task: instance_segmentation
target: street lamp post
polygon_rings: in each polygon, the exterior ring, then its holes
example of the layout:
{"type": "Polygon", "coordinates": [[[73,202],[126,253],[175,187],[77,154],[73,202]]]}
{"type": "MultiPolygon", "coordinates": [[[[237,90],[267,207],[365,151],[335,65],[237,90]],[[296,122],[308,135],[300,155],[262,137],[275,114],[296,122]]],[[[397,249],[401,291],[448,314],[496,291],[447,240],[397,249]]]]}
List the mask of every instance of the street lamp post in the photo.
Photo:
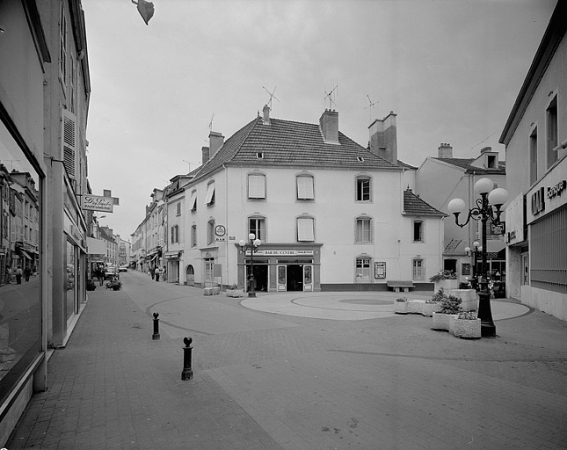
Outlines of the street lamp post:
{"type": "Polygon", "coordinates": [[[256,239],[256,236],[251,232],[248,237],[249,239],[249,243],[247,243],[243,240],[239,240],[239,244],[244,253],[244,258],[246,263],[246,250],[250,249],[251,256],[250,265],[249,282],[248,297],[256,297],[254,282],[253,265],[253,258],[254,254],[257,250],[261,243],[260,239],[256,239]]]}
{"type": "Polygon", "coordinates": [[[455,223],[461,228],[467,225],[471,219],[482,222],[482,246],[480,247],[482,260],[479,299],[478,317],[481,319],[481,335],[484,337],[494,337],[496,334],[496,329],[492,317],[490,302],[490,294],[488,289],[487,266],[487,243],[486,228],[488,220],[497,227],[501,225],[500,217],[502,213],[501,209],[508,199],[508,192],[502,188],[493,189],[494,185],[491,179],[483,178],[476,182],[474,191],[482,197],[476,200],[476,207],[469,209],[467,218],[464,223],[459,223],[459,215],[466,210],[466,203],[461,199],[457,198],[450,201],[448,205],[448,209],[455,217],[455,223]]]}

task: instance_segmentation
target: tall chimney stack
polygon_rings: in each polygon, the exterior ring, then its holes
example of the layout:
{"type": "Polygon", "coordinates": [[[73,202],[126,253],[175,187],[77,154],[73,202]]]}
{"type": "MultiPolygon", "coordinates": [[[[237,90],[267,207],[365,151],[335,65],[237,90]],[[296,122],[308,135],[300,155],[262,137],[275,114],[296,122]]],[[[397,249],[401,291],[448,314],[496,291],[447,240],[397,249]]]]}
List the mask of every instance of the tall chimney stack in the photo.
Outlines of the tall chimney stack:
{"type": "Polygon", "coordinates": [[[438,157],[441,158],[453,158],[453,153],[452,151],[453,149],[451,145],[447,143],[441,143],[438,149],[438,157]]]}
{"type": "Polygon", "coordinates": [[[263,124],[266,125],[270,125],[270,109],[268,105],[265,105],[263,108],[263,124]]]}
{"type": "Polygon", "coordinates": [[[396,114],[392,111],[383,120],[377,119],[369,126],[370,142],[370,152],[387,160],[393,164],[397,164],[397,137],[396,114]]]}
{"type": "Polygon", "coordinates": [[[212,131],[211,131],[209,135],[209,159],[218,151],[223,144],[224,142],[224,136],[220,133],[212,131]]]}
{"type": "Polygon", "coordinates": [[[338,112],[331,110],[326,109],[322,115],[320,119],[320,129],[324,139],[325,143],[339,144],[338,135],[338,112]]]}
{"type": "Polygon", "coordinates": [[[203,146],[202,149],[202,165],[203,165],[208,162],[209,158],[209,147],[203,146]]]}

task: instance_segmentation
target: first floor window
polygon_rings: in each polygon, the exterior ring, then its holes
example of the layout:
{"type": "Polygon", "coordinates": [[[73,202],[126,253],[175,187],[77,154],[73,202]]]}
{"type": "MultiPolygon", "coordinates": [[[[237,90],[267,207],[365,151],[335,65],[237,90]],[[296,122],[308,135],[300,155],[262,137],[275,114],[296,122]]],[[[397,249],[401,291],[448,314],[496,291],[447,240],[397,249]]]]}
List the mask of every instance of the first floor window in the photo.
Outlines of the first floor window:
{"type": "Polygon", "coordinates": [[[420,281],[425,279],[425,272],[424,261],[421,259],[414,259],[413,262],[413,280],[420,281]]]}
{"type": "Polygon", "coordinates": [[[265,218],[258,217],[249,218],[249,233],[256,235],[256,239],[260,239],[262,241],[266,242],[266,233],[265,218]]]}
{"type": "Polygon", "coordinates": [[[309,175],[300,175],[296,177],[297,189],[297,200],[314,200],[314,180],[313,176],[309,175]]]}
{"type": "Polygon", "coordinates": [[[214,182],[208,183],[206,195],[204,203],[208,206],[210,206],[214,205],[215,201],[215,186],[214,182]]]}
{"type": "Polygon", "coordinates": [[[298,242],[314,242],[314,219],[309,217],[304,218],[297,218],[297,238],[298,242]]]}
{"type": "Polygon", "coordinates": [[[179,226],[177,225],[171,227],[171,243],[178,243],[179,241],[179,226]]]}
{"type": "Polygon", "coordinates": [[[356,243],[368,243],[372,241],[372,222],[370,218],[366,217],[359,217],[356,221],[356,243]]]}
{"type": "Polygon", "coordinates": [[[423,242],[423,223],[421,220],[417,220],[413,222],[413,241],[416,242],[423,242]]]}
{"type": "Polygon", "coordinates": [[[356,282],[369,282],[371,277],[371,259],[368,257],[360,257],[356,259],[356,282]]]}

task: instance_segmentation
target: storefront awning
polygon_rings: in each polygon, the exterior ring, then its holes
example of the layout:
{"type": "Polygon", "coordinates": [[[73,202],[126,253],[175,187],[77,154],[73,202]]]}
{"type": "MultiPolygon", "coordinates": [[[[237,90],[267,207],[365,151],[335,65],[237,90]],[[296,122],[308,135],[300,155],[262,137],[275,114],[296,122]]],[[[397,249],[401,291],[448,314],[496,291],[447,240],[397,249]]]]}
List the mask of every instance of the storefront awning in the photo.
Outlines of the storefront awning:
{"type": "Polygon", "coordinates": [[[164,257],[170,259],[174,258],[178,258],[180,254],[180,252],[178,251],[169,251],[171,252],[166,252],[164,255],[164,257]]]}
{"type": "Polygon", "coordinates": [[[26,251],[22,250],[21,249],[21,254],[26,258],[30,260],[32,260],[32,258],[26,251]]]}

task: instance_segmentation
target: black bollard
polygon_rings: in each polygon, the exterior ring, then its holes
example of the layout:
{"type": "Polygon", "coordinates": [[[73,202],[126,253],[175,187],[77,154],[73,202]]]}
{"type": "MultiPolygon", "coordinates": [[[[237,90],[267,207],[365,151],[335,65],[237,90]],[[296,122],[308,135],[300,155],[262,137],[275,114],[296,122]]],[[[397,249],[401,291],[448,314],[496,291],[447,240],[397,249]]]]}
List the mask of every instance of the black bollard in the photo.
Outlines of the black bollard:
{"type": "Polygon", "coordinates": [[[154,320],[153,318],[154,326],[154,331],[152,337],[153,340],[158,340],[160,339],[159,328],[159,320],[158,318],[159,314],[157,313],[153,313],[154,320]]]}
{"type": "Polygon", "coordinates": [[[192,364],[191,359],[192,361],[192,347],[190,347],[192,342],[192,338],[185,337],[183,341],[186,347],[184,349],[184,365],[181,378],[183,380],[189,380],[193,378],[192,364]]]}

